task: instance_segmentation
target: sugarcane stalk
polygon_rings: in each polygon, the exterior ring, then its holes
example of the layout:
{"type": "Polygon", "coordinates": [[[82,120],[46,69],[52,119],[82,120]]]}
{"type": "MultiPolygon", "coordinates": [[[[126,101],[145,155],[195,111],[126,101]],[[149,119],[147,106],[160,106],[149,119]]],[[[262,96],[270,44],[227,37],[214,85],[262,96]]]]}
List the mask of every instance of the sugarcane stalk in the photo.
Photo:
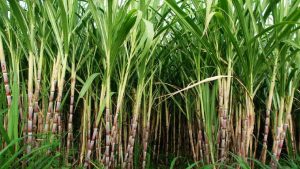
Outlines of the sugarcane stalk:
{"type": "Polygon", "coordinates": [[[111,153],[109,167],[113,164],[114,160],[114,155],[116,140],[118,136],[118,121],[119,113],[122,107],[123,99],[123,97],[118,97],[118,101],[116,111],[114,118],[113,124],[111,132],[111,153]]]}
{"type": "Polygon", "coordinates": [[[252,99],[250,96],[246,95],[246,104],[247,120],[248,118],[247,122],[248,124],[247,129],[246,146],[245,153],[247,156],[245,157],[248,157],[248,155],[249,149],[252,154],[252,144],[253,136],[252,138],[254,127],[255,122],[254,109],[252,99]]]}
{"type": "Polygon", "coordinates": [[[227,72],[228,78],[226,79],[220,79],[219,86],[219,113],[221,116],[221,130],[220,137],[221,141],[220,148],[220,159],[222,162],[225,158],[226,141],[227,133],[227,126],[228,120],[227,122],[227,117],[229,106],[229,102],[230,98],[229,97],[230,93],[231,77],[231,60],[229,60],[228,69],[228,74],[227,72]]]}
{"type": "Polygon", "coordinates": [[[270,116],[271,108],[274,92],[275,83],[277,71],[278,57],[278,55],[275,56],[273,71],[272,73],[271,84],[269,90],[268,98],[266,106],[266,115],[264,131],[263,136],[263,148],[261,154],[261,162],[264,164],[266,160],[267,147],[267,143],[269,132],[270,120],[270,116]]]}
{"type": "Polygon", "coordinates": [[[196,163],[197,160],[195,151],[195,147],[193,139],[193,133],[191,125],[191,122],[188,122],[188,132],[190,139],[189,138],[192,151],[193,157],[193,158],[196,163]]]}
{"type": "MultiPolygon", "coordinates": [[[[146,112],[146,115],[143,116],[147,116],[144,118],[144,122],[143,124],[147,123],[146,124],[146,127],[143,129],[145,129],[143,133],[144,137],[143,138],[143,151],[142,164],[142,168],[145,169],[146,167],[146,158],[147,154],[148,142],[150,126],[150,121],[152,105],[153,100],[152,95],[153,97],[152,93],[153,89],[152,85],[153,83],[153,77],[151,80],[149,94],[150,92],[149,96],[148,109],[146,112]]],[[[145,106],[146,108],[146,105],[145,106]]]]}
{"type": "Polygon", "coordinates": [[[278,161],[280,157],[281,152],[285,138],[287,129],[288,128],[288,124],[284,124],[283,127],[283,129],[280,135],[280,138],[279,143],[277,149],[276,160],[278,161]]]}
{"type": "Polygon", "coordinates": [[[124,149],[123,150],[123,145],[126,145],[125,142],[123,144],[123,139],[125,139],[127,138],[123,137],[124,133],[122,133],[123,126],[122,125],[119,127],[119,131],[117,131],[121,134],[118,134],[118,143],[119,141],[118,150],[118,159],[120,164],[122,164],[124,161],[123,157],[124,157],[123,153],[124,149]]]}
{"type": "Polygon", "coordinates": [[[86,132],[87,124],[87,119],[88,103],[88,97],[87,94],[84,100],[83,115],[82,114],[81,125],[82,123],[81,127],[82,133],[81,138],[81,142],[80,159],[80,164],[84,163],[83,162],[85,152],[86,153],[87,155],[85,157],[84,167],[87,167],[89,164],[89,159],[90,161],[88,154],[89,156],[89,150],[87,150],[87,154],[86,152],[86,148],[90,149],[89,148],[91,147],[92,149],[92,146],[87,146],[89,143],[87,143],[87,130],[86,132]]]}
{"type": "Polygon", "coordinates": [[[127,153],[126,151],[124,162],[122,166],[123,166],[124,169],[126,166],[131,167],[131,163],[133,159],[133,151],[136,134],[137,127],[138,123],[139,113],[140,115],[141,100],[142,94],[140,86],[139,86],[138,90],[137,90],[135,102],[136,102],[134,108],[134,112],[132,121],[131,130],[129,137],[127,148],[127,153]],[[127,164],[128,162],[128,166],[127,164]]]}
{"type": "Polygon", "coordinates": [[[201,160],[199,161],[203,162],[203,150],[202,143],[203,137],[202,139],[203,135],[202,137],[202,131],[199,127],[198,134],[198,138],[199,152],[199,159],[197,160],[201,160]]]}
{"type": "Polygon", "coordinates": [[[98,136],[96,138],[96,154],[97,160],[101,161],[101,154],[102,156],[101,151],[102,136],[103,129],[103,125],[101,125],[99,126],[100,130],[99,128],[98,136]]]}
{"type": "Polygon", "coordinates": [[[118,133],[118,119],[120,111],[121,110],[122,110],[123,103],[125,90],[126,88],[126,84],[128,80],[130,70],[131,66],[131,62],[133,55],[132,53],[129,58],[127,63],[126,70],[124,68],[122,72],[122,77],[121,82],[119,91],[117,100],[117,104],[115,114],[113,121],[113,124],[111,132],[111,151],[110,162],[109,166],[113,163],[114,159],[114,157],[115,145],[118,133]]]}
{"type": "MultiPolygon", "coordinates": [[[[104,164],[106,168],[109,167],[110,159],[110,152],[111,134],[111,118],[110,101],[110,97],[109,97],[111,93],[110,92],[110,75],[109,71],[107,73],[106,86],[106,92],[105,109],[105,131],[106,135],[105,144],[104,164]]],[[[110,62],[109,60],[109,57],[107,57],[108,67],[110,62]]],[[[109,55],[110,54],[106,55],[109,56],[109,55]]],[[[106,69],[110,70],[108,69],[110,68],[108,68],[106,69]]]]}
{"type": "Polygon", "coordinates": [[[74,104],[75,87],[76,83],[76,73],[74,69],[75,69],[74,63],[72,69],[71,81],[71,85],[70,102],[69,114],[68,123],[68,130],[67,141],[67,145],[66,154],[68,158],[69,152],[73,138],[73,125],[72,127],[73,122],[73,118],[74,104]]]}
{"type": "Polygon", "coordinates": [[[87,150],[85,162],[84,167],[87,167],[89,163],[87,162],[89,162],[93,147],[95,143],[95,140],[98,134],[98,127],[97,129],[96,125],[94,125],[92,138],[91,139],[88,143],[88,150],[87,150]]]}
{"type": "Polygon", "coordinates": [[[41,76],[42,62],[42,58],[44,57],[40,56],[38,68],[37,75],[37,79],[35,84],[34,99],[34,108],[33,125],[33,129],[35,133],[38,133],[38,129],[39,125],[37,125],[37,121],[38,122],[41,123],[39,122],[43,119],[42,118],[38,118],[39,114],[39,102],[38,104],[39,99],[40,89],[41,76]]]}
{"type": "MultiPolygon", "coordinates": [[[[165,102],[165,112],[166,128],[166,156],[167,158],[168,157],[169,141],[169,133],[170,119],[170,117],[171,119],[169,110],[168,105],[166,100],[165,102]]],[[[166,163],[168,159],[166,158],[166,163]]]]}
{"type": "Polygon", "coordinates": [[[28,134],[27,143],[27,153],[30,153],[31,151],[31,147],[33,143],[33,130],[32,132],[33,126],[33,58],[34,60],[33,55],[30,51],[29,55],[28,64],[29,64],[28,75],[28,114],[27,131],[27,136],[28,134]]]}
{"type": "Polygon", "coordinates": [[[105,115],[106,113],[105,120],[105,131],[106,135],[105,139],[106,137],[105,146],[105,156],[104,163],[107,168],[109,166],[110,158],[109,160],[110,154],[109,156],[110,152],[110,140],[111,142],[110,138],[111,140],[110,134],[111,136],[110,129],[110,110],[108,105],[107,105],[108,107],[106,107],[105,112],[106,112],[105,115]]]}
{"type": "MultiPolygon", "coordinates": [[[[91,96],[89,96],[88,103],[88,109],[86,113],[86,120],[87,125],[85,129],[87,134],[87,141],[86,150],[89,150],[89,146],[94,146],[95,141],[97,134],[98,130],[98,128],[96,129],[97,131],[94,130],[96,127],[94,126],[97,126],[95,121],[94,122],[93,127],[93,138],[91,138],[91,99],[92,101],[91,96]]],[[[94,118],[97,119],[97,118],[98,117],[94,118]]],[[[97,114],[96,112],[95,114],[97,114]]]]}
{"type": "Polygon", "coordinates": [[[295,135],[296,137],[295,132],[293,121],[291,117],[288,122],[288,128],[291,134],[292,149],[292,155],[295,157],[297,149],[296,147],[296,143],[295,139],[296,141],[295,135]]]}
{"type": "Polygon", "coordinates": [[[150,126],[150,122],[149,119],[145,128],[145,130],[143,136],[143,151],[142,168],[145,169],[146,167],[146,162],[147,150],[148,144],[149,132],[150,126]]]}
{"type": "Polygon", "coordinates": [[[281,127],[277,127],[276,132],[275,140],[274,140],[272,152],[273,156],[270,163],[271,164],[271,168],[274,169],[278,168],[277,167],[277,150],[279,146],[280,142],[281,127]]]}
{"type": "Polygon", "coordinates": [[[237,155],[241,156],[241,144],[240,146],[242,135],[242,125],[241,110],[240,112],[241,108],[239,107],[241,107],[239,103],[237,106],[235,106],[236,115],[235,118],[236,125],[235,130],[235,134],[233,139],[234,141],[235,148],[235,152],[237,152],[237,155]]]}
{"type": "Polygon", "coordinates": [[[54,62],[52,71],[51,82],[50,82],[51,84],[49,98],[49,102],[48,106],[47,113],[46,117],[45,122],[44,132],[47,133],[49,131],[50,125],[50,119],[52,118],[53,108],[54,99],[55,91],[57,83],[57,73],[58,75],[57,69],[58,65],[58,61],[57,61],[55,62],[54,62]]]}
{"type": "Polygon", "coordinates": [[[244,115],[244,117],[242,129],[242,133],[241,144],[241,149],[240,147],[241,152],[242,153],[240,153],[243,158],[246,158],[246,145],[247,135],[248,129],[247,131],[248,125],[248,115],[246,115],[248,114],[244,115]]]}
{"type": "MultiPolygon", "coordinates": [[[[261,125],[261,120],[260,115],[256,121],[258,123],[257,126],[257,132],[258,134],[257,135],[261,134],[260,133],[261,126],[260,123],[261,125]]],[[[253,155],[251,156],[255,157],[257,153],[258,143],[259,143],[258,140],[255,140],[254,149],[253,155]]],[[[251,161],[251,166],[253,169],[255,164],[254,161],[251,161]]]]}
{"type": "Polygon", "coordinates": [[[204,133],[204,137],[205,141],[204,140],[205,144],[205,152],[206,162],[209,163],[210,163],[210,150],[208,138],[206,134],[207,133],[204,133]]]}
{"type": "Polygon", "coordinates": [[[180,152],[181,138],[181,113],[179,113],[178,122],[179,126],[178,124],[178,137],[177,152],[177,156],[178,156],[180,152]]]}
{"type": "Polygon", "coordinates": [[[59,119],[60,105],[62,96],[61,96],[59,91],[61,90],[61,87],[58,87],[57,97],[56,100],[54,114],[53,121],[52,130],[52,134],[56,134],[57,132],[58,127],[59,119]]]}
{"type": "Polygon", "coordinates": [[[157,161],[158,161],[160,153],[161,138],[162,132],[162,112],[160,112],[159,115],[159,121],[158,126],[159,124],[158,133],[158,138],[157,153],[157,161]]]}
{"type": "MultiPolygon", "coordinates": [[[[152,126],[155,126],[154,137],[154,142],[153,153],[154,158],[156,154],[157,156],[159,155],[154,153],[156,153],[156,150],[158,146],[157,142],[159,141],[157,141],[158,137],[159,126],[160,120],[161,108],[161,104],[158,105],[158,110],[157,110],[158,112],[156,114],[156,120],[155,120],[152,122],[156,124],[152,126]]],[[[161,98],[160,99],[159,97],[158,102],[161,103],[161,98]]]]}
{"type": "Polygon", "coordinates": [[[55,112],[53,122],[52,130],[52,134],[55,134],[57,131],[58,129],[58,134],[61,135],[62,129],[61,115],[60,111],[61,107],[61,103],[63,94],[64,82],[65,74],[67,63],[67,56],[63,57],[62,68],[58,70],[60,70],[60,72],[58,80],[58,90],[56,99],[55,112]]]}
{"type": "Polygon", "coordinates": [[[219,82],[219,110],[221,127],[220,133],[218,133],[218,141],[220,145],[220,158],[222,162],[223,160],[225,148],[226,126],[226,121],[224,121],[226,117],[223,116],[226,116],[224,109],[224,91],[227,90],[223,88],[225,87],[224,82],[225,81],[224,79],[220,79],[219,82]]]}
{"type": "MultiPolygon", "coordinates": [[[[90,159],[91,154],[93,149],[96,137],[98,133],[98,128],[100,121],[95,121],[95,122],[94,126],[91,140],[88,143],[87,150],[85,158],[84,167],[88,167],[90,159]]],[[[104,102],[105,101],[104,96],[105,98],[106,89],[105,91],[105,87],[103,84],[101,87],[100,101],[99,106],[100,104],[99,108],[100,110],[102,102],[104,102]]],[[[99,136],[100,142],[101,144],[101,137],[102,127],[100,127],[100,131],[99,136]]],[[[98,116],[100,115],[98,114],[103,112],[99,112],[97,115],[98,118],[98,116]]],[[[83,150],[82,152],[82,159],[83,157],[83,150]]],[[[105,156],[104,157],[105,159],[105,156]]]]}
{"type": "MultiPolygon", "coordinates": [[[[172,129],[173,133],[173,139],[172,137],[173,141],[172,139],[173,145],[173,154],[176,154],[176,125],[173,125],[173,131],[172,129]]],[[[176,124],[176,118],[173,118],[173,124],[176,124]]]]}
{"type": "Polygon", "coordinates": [[[125,156],[123,164],[123,168],[125,168],[127,164],[128,168],[130,168],[133,152],[134,141],[138,122],[137,123],[138,117],[138,115],[134,115],[132,120],[131,129],[128,141],[127,149],[125,150],[127,150],[125,156]]]}
{"type": "Polygon", "coordinates": [[[283,96],[281,96],[280,99],[280,104],[279,111],[277,119],[277,124],[276,135],[275,140],[273,144],[273,148],[272,151],[273,157],[271,161],[271,168],[273,169],[277,168],[277,160],[278,148],[280,145],[280,138],[282,131],[283,133],[283,128],[282,121],[284,120],[282,120],[284,108],[285,102],[285,100],[283,96]]]}
{"type": "Polygon", "coordinates": [[[0,38],[0,57],[1,67],[3,78],[5,90],[7,102],[8,109],[9,108],[11,107],[12,98],[11,100],[11,93],[9,84],[9,80],[8,76],[6,63],[5,58],[3,47],[1,35],[0,38]]]}
{"type": "MultiPolygon", "coordinates": [[[[7,104],[8,109],[10,109],[12,101],[11,92],[9,84],[9,78],[8,76],[6,64],[4,52],[2,41],[2,38],[0,34],[0,58],[2,74],[4,83],[5,92],[6,96],[7,104]]],[[[7,129],[7,122],[8,124],[7,116],[5,116],[4,121],[4,129],[8,130],[7,129]]],[[[3,145],[4,148],[6,146],[6,142],[4,142],[3,145]]]]}
{"type": "Polygon", "coordinates": [[[287,97],[287,104],[286,115],[287,117],[285,118],[285,122],[283,126],[283,130],[280,136],[280,139],[277,150],[276,159],[278,161],[280,157],[281,152],[283,145],[286,135],[287,128],[289,127],[288,122],[290,121],[292,108],[294,95],[295,88],[292,88],[291,94],[292,95],[287,97]]]}

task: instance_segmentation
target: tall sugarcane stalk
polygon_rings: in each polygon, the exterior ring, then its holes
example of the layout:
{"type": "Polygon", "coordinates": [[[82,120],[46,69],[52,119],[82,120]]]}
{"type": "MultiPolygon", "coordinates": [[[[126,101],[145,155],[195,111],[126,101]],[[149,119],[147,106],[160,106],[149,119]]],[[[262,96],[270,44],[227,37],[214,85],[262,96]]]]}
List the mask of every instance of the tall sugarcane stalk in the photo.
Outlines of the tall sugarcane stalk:
{"type": "Polygon", "coordinates": [[[38,133],[39,127],[42,127],[36,123],[38,123],[40,124],[42,120],[42,118],[40,114],[39,113],[39,96],[40,92],[41,76],[43,58],[41,54],[39,60],[38,65],[38,69],[36,75],[35,89],[34,94],[34,107],[33,124],[33,129],[35,133],[38,133]]]}
{"type": "Polygon", "coordinates": [[[267,143],[269,131],[270,121],[270,115],[272,103],[274,91],[276,76],[277,72],[278,56],[279,55],[275,55],[274,65],[272,73],[271,81],[271,85],[270,85],[268,97],[266,107],[266,116],[264,128],[263,139],[263,149],[261,155],[262,164],[263,163],[265,163],[267,150],[267,143]]]}
{"type": "Polygon", "coordinates": [[[105,155],[104,163],[108,168],[110,161],[109,159],[110,155],[110,150],[111,136],[111,132],[110,128],[111,123],[110,104],[110,97],[108,97],[110,94],[110,76],[109,74],[107,80],[106,85],[107,89],[106,90],[106,96],[107,96],[105,100],[105,131],[106,135],[105,150],[105,155]]]}
{"type": "MultiPolygon", "coordinates": [[[[153,85],[152,87],[153,81],[153,77],[151,77],[149,88],[148,106],[148,109],[145,108],[145,112],[143,120],[144,127],[142,145],[143,145],[142,162],[142,168],[145,169],[146,167],[146,163],[147,151],[149,138],[150,126],[150,119],[152,110],[153,98],[153,85]]],[[[145,106],[146,108],[146,105],[145,106]]]]}
{"type": "MultiPolygon", "coordinates": [[[[87,167],[89,164],[90,157],[93,149],[96,137],[98,134],[98,128],[100,121],[100,117],[102,116],[102,112],[105,106],[105,96],[106,90],[104,85],[102,85],[101,89],[100,100],[99,107],[99,111],[97,115],[97,118],[94,124],[93,129],[92,137],[87,147],[88,147],[86,154],[85,160],[84,167],[87,167]]],[[[101,138],[101,132],[99,134],[99,138],[101,138]]],[[[101,127],[100,126],[100,131],[101,131],[101,127]]]]}
{"type": "Polygon", "coordinates": [[[168,103],[169,102],[165,101],[165,117],[166,133],[166,156],[168,156],[169,152],[169,138],[170,122],[170,117],[171,119],[170,115],[168,103]]]}
{"type": "MultiPolygon", "coordinates": [[[[87,138],[87,115],[88,107],[89,97],[87,94],[84,99],[84,104],[85,102],[83,109],[83,114],[81,120],[82,125],[81,126],[82,133],[81,138],[81,144],[79,161],[81,165],[83,163],[84,157],[85,154],[88,150],[90,146],[89,140],[87,138]]],[[[87,159],[87,156],[86,156],[84,164],[84,167],[87,167],[89,164],[89,159],[87,159]]]]}
{"type": "MultiPolygon", "coordinates": [[[[154,133],[154,139],[153,152],[153,156],[158,156],[158,154],[156,154],[157,147],[159,146],[157,144],[158,140],[157,142],[158,137],[160,120],[162,107],[162,104],[161,104],[158,105],[158,109],[157,111],[155,120],[152,122],[154,122],[153,126],[155,126],[154,131],[155,135],[154,133]]],[[[163,102],[162,101],[162,100],[160,97],[158,100],[159,103],[163,102]]],[[[179,132],[180,130],[180,125],[179,127],[179,132]]],[[[180,138],[179,136],[178,139],[180,138]]],[[[179,147],[178,150],[179,152],[179,147]]]]}
{"type": "MultiPolygon", "coordinates": [[[[280,131],[277,133],[276,139],[276,144],[278,144],[273,146],[277,146],[273,149],[273,154],[275,159],[272,159],[271,163],[272,167],[273,168],[277,168],[277,163],[280,157],[281,152],[286,135],[287,129],[289,125],[288,124],[289,121],[291,117],[291,114],[293,102],[295,89],[296,88],[292,87],[290,96],[286,96],[286,101],[285,106],[280,105],[284,108],[286,112],[285,113],[286,116],[283,121],[283,125],[281,128],[280,126],[276,129],[280,131]],[[279,132],[281,133],[279,134],[278,134],[279,132]]],[[[282,117],[283,116],[279,115],[278,118],[282,117]]]]}
{"type": "Polygon", "coordinates": [[[276,131],[275,139],[273,143],[272,154],[273,156],[271,162],[271,167],[272,169],[277,168],[277,157],[278,149],[280,145],[280,138],[283,131],[283,121],[282,119],[284,111],[285,105],[285,100],[283,96],[281,96],[280,99],[279,110],[277,118],[276,131]]]}
{"type": "Polygon", "coordinates": [[[129,57],[126,68],[122,70],[122,76],[120,84],[120,86],[118,94],[116,109],[115,114],[113,120],[113,124],[111,132],[111,150],[110,163],[109,165],[110,167],[114,160],[114,155],[116,140],[118,136],[118,120],[120,111],[122,110],[124,97],[126,86],[129,76],[131,65],[131,61],[133,56],[132,53],[129,57]]]}
{"type": "Polygon", "coordinates": [[[191,106],[190,97],[186,92],[185,94],[185,98],[187,98],[185,102],[186,111],[187,115],[187,121],[188,133],[189,141],[193,157],[194,161],[198,160],[196,158],[196,154],[194,142],[193,135],[193,130],[191,124],[193,120],[192,121],[191,106]]]}
{"type": "MultiPolygon", "coordinates": [[[[6,63],[5,58],[3,46],[2,41],[2,37],[0,34],[0,58],[2,74],[4,83],[5,92],[7,104],[8,109],[10,109],[12,101],[11,92],[9,82],[9,78],[8,76],[6,63]]],[[[4,122],[4,127],[7,131],[7,120],[5,117],[4,122]]],[[[6,144],[8,143],[4,143],[4,147],[6,144]]]]}
{"type": "Polygon", "coordinates": [[[135,139],[137,131],[138,120],[140,112],[141,103],[142,93],[142,86],[143,86],[142,84],[137,87],[137,90],[135,94],[135,102],[134,109],[131,126],[130,133],[128,141],[127,150],[124,158],[124,162],[122,166],[124,169],[127,165],[128,168],[132,167],[133,154],[133,150],[135,141],[135,139]]]}
{"type": "Polygon", "coordinates": [[[75,93],[76,77],[75,64],[72,64],[71,82],[71,85],[70,100],[69,114],[68,121],[68,125],[67,129],[68,129],[67,141],[66,156],[68,157],[71,145],[72,145],[73,135],[73,117],[74,107],[75,93]]]}
{"type": "Polygon", "coordinates": [[[7,67],[5,59],[4,51],[2,41],[2,36],[0,36],[0,55],[1,67],[3,78],[5,90],[6,95],[7,103],[8,108],[10,108],[12,100],[11,95],[10,87],[9,84],[9,80],[8,76],[7,67]]]}
{"type": "Polygon", "coordinates": [[[219,88],[218,94],[219,96],[219,102],[218,100],[219,106],[218,111],[219,111],[221,128],[221,136],[220,151],[221,149],[220,156],[221,160],[223,160],[225,144],[226,130],[225,132],[226,128],[226,123],[224,123],[224,114],[225,116],[223,109],[224,111],[223,105],[224,107],[224,91],[226,91],[222,88],[226,86],[222,85],[224,84],[223,79],[220,79],[219,82],[220,83],[219,88]]]}
{"type": "Polygon", "coordinates": [[[27,153],[29,153],[31,152],[31,148],[33,144],[33,130],[32,132],[33,126],[33,114],[34,108],[33,88],[33,64],[34,60],[33,55],[30,51],[29,56],[28,63],[29,67],[28,72],[28,114],[27,131],[27,136],[28,134],[27,143],[27,153]]]}
{"type": "MultiPolygon", "coordinates": [[[[55,112],[53,120],[52,133],[53,134],[55,134],[58,130],[58,132],[60,135],[62,130],[61,128],[62,124],[61,123],[61,116],[60,111],[61,107],[61,103],[63,95],[64,81],[66,69],[67,63],[67,56],[66,56],[62,58],[62,65],[59,64],[59,70],[57,87],[58,89],[56,100],[55,108],[55,112]]],[[[60,58],[60,55],[59,56],[60,58]]]]}
{"type": "MultiPolygon", "coordinates": [[[[199,129],[198,130],[198,138],[197,136],[198,142],[199,156],[198,160],[199,160],[203,163],[204,160],[203,155],[204,155],[203,152],[203,137],[201,129],[199,129]]],[[[199,127],[200,128],[200,124],[199,127]]]]}
{"type": "Polygon", "coordinates": [[[52,119],[53,109],[54,100],[55,95],[55,91],[57,83],[57,77],[58,71],[57,73],[58,63],[59,63],[58,60],[56,60],[53,65],[52,72],[52,74],[50,82],[51,83],[49,96],[49,100],[47,112],[45,122],[44,132],[46,133],[49,132],[50,124],[50,120],[52,119]]]}
{"type": "Polygon", "coordinates": [[[249,117],[247,113],[244,109],[240,109],[240,110],[243,115],[242,118],[243,116],[242,123],[242,132],[241,137],[240,152],[242,153],[240,153],[243,158],[246,159],[247,153],[246,154],[247,144],[246,146],[248,127],[248,117],[249,117]]]}

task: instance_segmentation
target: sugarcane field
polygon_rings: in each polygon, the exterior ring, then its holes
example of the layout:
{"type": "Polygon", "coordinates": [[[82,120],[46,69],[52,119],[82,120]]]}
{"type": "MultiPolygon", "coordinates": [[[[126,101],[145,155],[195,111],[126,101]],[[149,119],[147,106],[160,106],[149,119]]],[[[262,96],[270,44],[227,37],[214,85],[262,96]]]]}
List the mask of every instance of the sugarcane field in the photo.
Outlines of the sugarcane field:
{"type": "Polygon", "coordinates": [[[0,169],[82,169],[300,169],[300,0],[0,0],[0,7],[0,169]]]}

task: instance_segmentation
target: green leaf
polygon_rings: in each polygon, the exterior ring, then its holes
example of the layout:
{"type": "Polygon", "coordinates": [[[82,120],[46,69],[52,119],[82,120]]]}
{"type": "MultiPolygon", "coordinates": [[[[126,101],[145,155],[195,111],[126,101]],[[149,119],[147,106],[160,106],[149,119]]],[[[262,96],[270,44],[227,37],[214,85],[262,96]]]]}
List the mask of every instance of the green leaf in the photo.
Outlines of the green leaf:
{"type": "Polygon", "coordinates": [[[69,26],[68,24],[67,13],[64,5],[62,0],[58,1],[58,4],[61,12],[60,17],[61,15],[61,24],[63,35],[64,51],[64,53],[68,53],[69,43],[68,37],[69,35],[68,28],[69,30],[68,26],[69,26]]]}
{"type": "Polygon", "coordinates": [[[176,161],[181,157],[179,156],[174,158],[173,159],[171,163],[170,168],[170,169],[174,169],[175,165],[176,165],[176,161]]]}
{"type": "Polygon", "coordinates": [[[79,93],[79,99],[82,98],[83,98],[83,97],[91,85],[95,78],[99,75],[101,74],[99,73],[95,73],[90,76],[88,78],[84,84],[80,92],[79,93]]]}
{"type": "Polygon", "coordinates": [[[61,37],[58,26],[57,27],[57,22],[56,20],[54,11],[55,11],[51,3],[49,2],[51,1],[46,1],[45,4],[45,8],[49,18],[52,28],[53,31],[56,39],[56,41],[59,47],[60,54],[64,53],[63,52],[63,49],[61,37]]]}
{"type": "MultiPolygon", "coordinates": [[[[19,112],[18,108],[19,100],[19,85],[17,82],[17,77],[15,74],[14,78],[14,82],[12,86],[12,103],[11,107],[8,111],[8,135],[11,140],[17,139],[18,137],[18,122],[19,112]]],[[[16,74],[16,73],[17,72],[13,73],[16,74]]]]}
{"type": "Polygon", "coordinates": [[[206,50],[210,51],[211,49],[209,43],[202,38],[203,32],[201,30],[191,18],[180,8],[174,0],[166,0],[165,2],[169,5],[171,9],[175,12],[185,26],[198,38],[201,43],[205,48],[206,50]]]}
{"type": "Polygon", "coordinates": [[[16,18],[17,22],[18,26],[19,25],[22,32],[24,36],[23,37],[25,38],[24,42],[26,43],[29,50],[32,50],[32,46],[30,44],[29,35],[28,37],[29,30],[29,26],[28,28],[27,22],[24,15],[23,16],[22,9],[21,10],[20,5],[15,1],[17,0],[11,0],[7,2],[11,3],[10,4],[13,16],[16,18]]]}

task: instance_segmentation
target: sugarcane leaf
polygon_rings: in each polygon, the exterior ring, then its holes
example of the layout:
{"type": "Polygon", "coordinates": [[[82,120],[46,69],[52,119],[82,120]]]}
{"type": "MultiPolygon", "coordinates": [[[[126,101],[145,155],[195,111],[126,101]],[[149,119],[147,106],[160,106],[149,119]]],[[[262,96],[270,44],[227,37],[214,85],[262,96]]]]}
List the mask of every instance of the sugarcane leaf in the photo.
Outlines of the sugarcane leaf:
{"type": "MultiPolygon", "coordinates": [[[[17,76],[14,76],[14,82],[12,86],[12,103],[11,107],[8,111],[8,135],[11,140],[17,139],[18,137],[18,119],[19,115],[18,113],[19,95],[19,85],[17,82],[17,76]]],[[[15,74],[17,73],[15,72],[14,72],[15,74]]],[[[16,145],[17,147],[17,144],[16,145]]]]}
{"type": "Polygon", "coordinates": [[[176,161],[181,157],[179,156],[174,158],[173,159],[171,163],[170,168],[170,169],[174,169],[175,165],[176,165],[176,161]]]}
{"type": "Polygon", "coordinates": [[[265,8],[265,14],[264,12],[263,19],[266,20],[267,20],[267,19],[272,11],[273,11],[274,7],[275,9],[278,2],[279,4],[280,0],[270,0],[268,5],[267,8],[266,10],[265,8]]]}
{"type": "Polygon", "coordinates": [[[235,36],[234,37],[234,33],[231,30],[231,29],[227,23],[223,15],[224,14],[222,14],[218,12],[216,12],[215,15],[221,23],[221,24],[224,29],[224,30],[228,36],[230,40],[237,52],[238,56],[242,57],[243,56],[242,53],[240,46],[239,47],[238,42],[235,36]]]}
{"type": "Polygon", "coordinates": [[[45,3],[45,8],[51,24],[52,28],[53,31],[56,39],[57,44],[59,48],[60,54],[64,53],[63,52],[63,48],[62,44],[61,35],[59,31],[59,30],[56,19],[55,16],[56,18],[54,11],[55,11],[53,7],[53,6],[49,0],[47,0],[45,3]]]}
{"type": "Polygon", "coordinates": [[[211,0],[207,0],[206,3],[207,5],[205,15],[206,13],[205,20],[205,26],[203,31],[203,35],[207,34],[206,33],[210,22],[215,13],[216,12],[211,12],[211,8],[213,1],[211,0]]]}
{"type": "Polygon", "coordinates": [[[237,15],[241,24],[242,30],[245,37],[245,39],[247,42],[248,43],[250,39],[250,37],[248,27],[246,24],[245,17],[243,13],[243,10],[241,4],[240,5],[239,0],[233,0],[234,4],[233,2],[234,6],[235,4],[237,15]]]}
{"type": "MultiPolygon", "coordinates": [[[[119,47],[123,44],[126,38],[127,38],[130,31],[133,27],[135,24],[137,20],[137,10],[131,10],[125,17],[123,22],[120,23],[120,25],[118,25],[118,30],[117,28],[116,33],[114,37],[114,42],[112,48],[113,49],[115,49],[111,51],[113,52],[117,52],[119,47]]],[[[114,55],[113,53],[112,55],[114,55]]],[[[114,63],[113,61],[112,63],[114,63]]]]}
{"type": "Polygon", "coordinates": [[[69,39],[68,41],[69,34],[68,30],[69,28],[67,16],[67,14],[63,1],[58,1],[58,3],[60,10],[60,14],[62,21],[61,19],[61,24],[63,35],[64,51],[64,53],[67,53],[68,52],[69,44],[69,39]]]}
{"type": "Polygon", "coordinates": [[[234,159],[238,162],[239,166],[243,169],[250,169],[250,166],[246,163],[248,162],[245,162],[243,158],[239,156],[232,153],[230,153],[233,158],[234,156],[234,159]]]}
{"type": "Polygon", "coordinates": [[[17,22],[17,23],[20,27],[20,29],[21,29],[24,36],[22,37],[26,39],[25,40],[24,42],[28,45],[27,46],[30,51],[32,49],[32,45],[31,47],[29,37],[28,35],[29,31],[29,27],[28,27],[26,19],[19,4],[15,1],[17,0],[12,0],[8,1],[10,5],[12,12],[13,16],[16,18],[17,22]]]}
{"type": "Polygon", "coordinates": [[[216,12],[212,12],[210,13],[209,13],[205,21],[205,27],[203,33],[203,35],[205,35],[209,26],[209,24],[211,20],[216,12]]]}
{"type": "Polygon", "coordinates": [[[92,83],[99,74],[100,76],[100,73],[95,73],[91,75],[90,75],[86,81],[83,85],[83,86],[80,92],[79,93],[79,97],[78,101],[80,98],[84,98],[83,97],[87,91],[90,87],[92,83]]]}
{"type": "Polygon", "coordinates": [[[184,25],[197,37],[200,42],[205,48],[205,50],[211,51],[209,43],[202,38],[203,32],[201,30],[191,18],[180,8],[174,0],[166,0],[167,5],[173,10],[180,19],[180,20],[183,24],[184,25]]]}
{"type": "Polygon", "coordinates": [[[286,25],[290,25],[299,24],[298,22],[292,21],[282,21],[282,22],[275,24],[272,25],[264,29],[256,35],[255,36],[251,38],[249,42],[252,43],[256,41],[256,39],[257,39],[266,34],[270,31],[278,27],[280,27],[286,25]]]}
{"type": "Polygon", "coordinates": [[[200,161],[196,162],[188,166],[186,169],[191,169],[198,165],[200,162],[198,162],[200,161]]]}

